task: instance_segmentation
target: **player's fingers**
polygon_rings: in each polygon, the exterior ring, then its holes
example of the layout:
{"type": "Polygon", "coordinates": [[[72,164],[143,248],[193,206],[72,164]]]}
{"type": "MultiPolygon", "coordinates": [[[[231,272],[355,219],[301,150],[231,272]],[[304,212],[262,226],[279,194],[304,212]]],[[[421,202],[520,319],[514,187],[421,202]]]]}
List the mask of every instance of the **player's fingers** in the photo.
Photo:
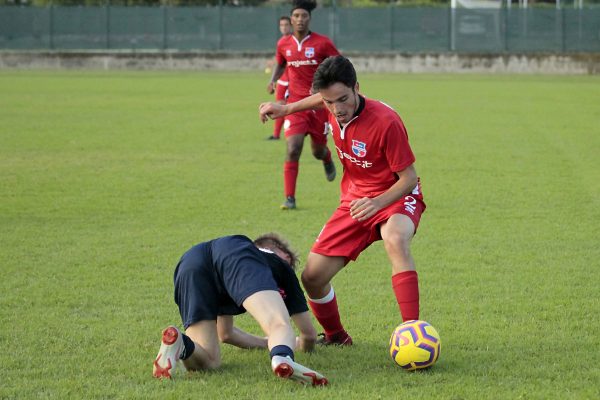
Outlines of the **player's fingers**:
{"type": "Polygon", "coordinates": [[[359,199],[356,199],[351,201],[350,204],[350,208],[351,210],[361,206],[365,201],[365,199],[363,198],[359,199]]]}
{"type": "Polygon", "coordinates": [[[366,198],[360,198],[362,199],[353,200],[351,203],[351,208],[350,206],[351,213],[356,213],[363,209],[368,203],[370,199],[366,198]]]}
{"type": "Polygon", "coordinates": [[[354,214],[353,218],[359,221],[361,221],[366,218],[365,217],[367,211],[365,210],[363,210],[359,212],[355,214],[354,214]]]}
{"type": "Polygon", "coordinates": [[[368,219],[374,215],[374,209],[366,209],[358,215],[356,219],[359,221],[364,221],[368,219]]]}
{"type": "Polygon", "coordinates": [[[351,216],[356,219],[360,218],[366,211],[367,213],[367,205],[363,204],[356,207],[352,210],[351,211],[351,216]]]}

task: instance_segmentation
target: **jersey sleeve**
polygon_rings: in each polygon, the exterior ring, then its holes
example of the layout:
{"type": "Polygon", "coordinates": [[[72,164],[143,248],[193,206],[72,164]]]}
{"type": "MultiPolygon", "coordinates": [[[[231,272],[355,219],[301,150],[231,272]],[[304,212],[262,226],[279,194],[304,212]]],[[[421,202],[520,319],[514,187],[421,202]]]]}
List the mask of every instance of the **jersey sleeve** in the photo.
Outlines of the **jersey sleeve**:
{"type": "Polygon", "coordinates": [[[324,52],[326,55],[328,57],[340,55],[339,51],[338,50],[330,39],[327,39],[324,43],[324,52]]]}
{"type": "Polygon", "coordinates": [[[403,170],[415,162],[415,157],[409,144],[407,132],[400,118],[396,116],[387,128],[385,134],[384,149],[386,158],[391,170],[394,172],[398,172],[403,170]]]}
{"type": "Polygon", "coordinates": [[[287,62],[287,61],[284,56],[284,51],[281,42],[278,42],[277,44],[275,57],[277,64],[281,65],[285,65],[287,62]]]}
{"type": "Polygon", "coordinates": [[[281,283],[285,292],[284,302],[289,312],[290,316],[299,313],[308,311],[307,303],[296,274],[290,266],[286,264],[282,271],[281,277],[282,281],[281,283]]]}

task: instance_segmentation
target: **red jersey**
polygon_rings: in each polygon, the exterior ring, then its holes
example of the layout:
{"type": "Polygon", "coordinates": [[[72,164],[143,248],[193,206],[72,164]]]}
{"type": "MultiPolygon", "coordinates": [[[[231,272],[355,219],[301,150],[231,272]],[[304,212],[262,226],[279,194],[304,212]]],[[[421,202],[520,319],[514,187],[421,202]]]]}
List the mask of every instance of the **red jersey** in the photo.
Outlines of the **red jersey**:
{"type": "Polygon", "coordinates": [[[288,86],[289,82],[288,75],[288,69],[286,68],[280,78],[278,79],[277,84],[279,85],[288,86]]]}
{"type": "MultiPolygon", "coordinates": [[[[399,115],[390,107],[381,102],[360,97],[361,103],[355,117],[342,129],[333,115],[329,112],[329,122],[332,128],[332,134],[336,148],[344,170],[341,186],[341,199],[347,201],[358,198],[367,197],[371,198],[379,195],[389,189],[398,179],[396,173],[405,169],[415,162],[415,158],[409,144],[407,132],[399,115]]],[[[419,194],[417,185],[413,194],[419,194]]]]}
{"type": "Polygon", "coordinates": [[[289,102],[297,101],[309,96],[312,84],[313,76],[319,64],[328,57],[338,55],[339,53],[332,41],[327,37],[311,31],[300,43],[294,35],[283,36],[277,43],[276,60],[279,65],[285,65],[289,80],[289,102]]]}

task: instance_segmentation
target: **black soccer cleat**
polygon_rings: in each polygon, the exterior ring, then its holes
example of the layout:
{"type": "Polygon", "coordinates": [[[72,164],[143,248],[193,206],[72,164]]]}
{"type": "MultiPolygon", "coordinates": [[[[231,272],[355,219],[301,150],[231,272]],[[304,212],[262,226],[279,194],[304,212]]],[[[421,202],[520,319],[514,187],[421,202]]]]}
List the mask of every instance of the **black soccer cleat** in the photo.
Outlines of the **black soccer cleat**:
{"type": "Polygon", "coordinates": [[[331,161],[323,164],[326,177],[327,181],[331,182],[335,179],[336,175],[336,168],[334,163],[333,160],[331,161]]]}
{"type": "Polygon", "coordinates": [[[285,201],[280,207],[283,210],[287,210],[296,209],[296,204],[295,197],[293,196],[288,196],[285,201]]]}

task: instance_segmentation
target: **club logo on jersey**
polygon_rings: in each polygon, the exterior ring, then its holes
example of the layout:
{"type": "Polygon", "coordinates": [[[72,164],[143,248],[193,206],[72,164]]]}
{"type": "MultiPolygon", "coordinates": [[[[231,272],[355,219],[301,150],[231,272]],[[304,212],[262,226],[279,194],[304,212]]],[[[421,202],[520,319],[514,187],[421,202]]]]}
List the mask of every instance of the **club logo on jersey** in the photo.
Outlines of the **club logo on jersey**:
{"type": "Polygon", "coordinates": [[[278,288],[278,290],[282,298],[283,299],[285,300],[287,296],[287,295],[284,289],[280,288],[278,288]]]}
{"type": "Polygon", "coordinates": [[[352,140],[352,150],[355,155],[359,157],[365,157],[367,153],[366,148],[366,143],[355,140],[352,140]]]}
{"type": "Polygon", "coordinates": [[[292,55],[292,51],[290,49],[286,49],[286,57],[290,57],[292,55]]]}
{"type": "Polygon", "coordinates": [[[308,58],[313,58],[315,54],[314,47],[307,47],[305,50],[305,56],[308,58]]]}

